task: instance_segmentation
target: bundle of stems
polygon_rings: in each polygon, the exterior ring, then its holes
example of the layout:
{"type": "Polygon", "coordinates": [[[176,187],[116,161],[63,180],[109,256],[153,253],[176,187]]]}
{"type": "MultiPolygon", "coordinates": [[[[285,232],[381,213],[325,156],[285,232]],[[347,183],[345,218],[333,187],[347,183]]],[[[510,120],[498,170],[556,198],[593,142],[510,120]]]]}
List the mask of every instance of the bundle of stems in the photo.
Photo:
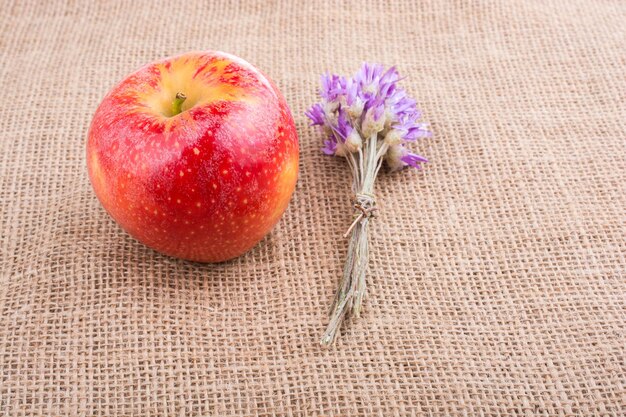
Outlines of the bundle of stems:
{"type": "Polygon", "coordinates": [[[354,205],[355,211],[355,219],[343,237],[349,237],[347,257],[340,285],[336,293],[330,312],[330,320],[320,342],[324,345],[332,344],[343,321],[349,313],[359,318],[366,291],[366,275],[368,266],[369,254],[368,224],[371,218],[375,216],[377,208],[374,193],[374,186],[376,177],[381,168],[388,144],[378,140],[378,132],[364,142],[364,146],[357,152],[349,153],[345,156],[353,176],[352,188],[356,196],[354,205]]]}

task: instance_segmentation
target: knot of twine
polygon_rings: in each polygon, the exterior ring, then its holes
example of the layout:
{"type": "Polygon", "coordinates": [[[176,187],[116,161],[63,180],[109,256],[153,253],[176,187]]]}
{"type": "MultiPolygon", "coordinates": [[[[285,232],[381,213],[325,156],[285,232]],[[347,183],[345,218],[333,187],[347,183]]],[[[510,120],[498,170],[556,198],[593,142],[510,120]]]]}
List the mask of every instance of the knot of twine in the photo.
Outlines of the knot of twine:
{"type": "Polygon", "coordinates": [[[344,235],[344,238],[346,238],[357,224],[362,221],[369,219],[371,217],[375,217],[376,213],[375,213],[378,209],[376,205],[375,197],[371,194],[357,193],[354,208],[359,211],[357,216],[344,235]]]}

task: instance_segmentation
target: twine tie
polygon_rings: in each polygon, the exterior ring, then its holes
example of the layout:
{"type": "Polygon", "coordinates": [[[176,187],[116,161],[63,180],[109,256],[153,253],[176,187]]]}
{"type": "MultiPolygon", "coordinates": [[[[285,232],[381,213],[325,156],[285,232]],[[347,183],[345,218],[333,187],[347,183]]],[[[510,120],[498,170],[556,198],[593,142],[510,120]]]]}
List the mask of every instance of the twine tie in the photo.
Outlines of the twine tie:
{"type": "Polygon", "coordinates": [[[359,211],[359,213],[344,235],[344,238],[346,238],[357,224],[362,221],[369,219],[371,217],[375,217],[377,209],[375,198],[372,194],[358,193],[355,201],[354,208],[359,211]]]}

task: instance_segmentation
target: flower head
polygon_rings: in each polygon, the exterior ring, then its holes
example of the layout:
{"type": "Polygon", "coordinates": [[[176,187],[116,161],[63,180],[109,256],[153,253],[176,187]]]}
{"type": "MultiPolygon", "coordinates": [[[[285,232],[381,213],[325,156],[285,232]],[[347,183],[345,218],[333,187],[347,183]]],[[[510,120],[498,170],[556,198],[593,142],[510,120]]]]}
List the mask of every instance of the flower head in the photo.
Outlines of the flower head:
{"type": "Polygon", "coordinates": [[[319,103],[315,103],[310,109],[305,112],[305,115],[312,121],[311,125],[318,125],[322,126],[325,122],[325,114],[323,106],[319,103]]]}
{"type": "Polygon", "coordinates": [[[321,83],[320,96],[328,102],[335,101],[339,94],[341,94],[343,90],[342,85],[341,86],[343,77],[336,75],[327,73],[321,76],[321,83]]]}
{"type": "Polygon", "coordinates": [[[325,140],[324,143],[324,147],[322,147],[321,151],[327,155],[333,155],[336,153],[337,147],[337,143],[334,137],[330,137],[330,138],[325,140]]]}
{"type": "Polygon", "coordinates": [[[365,137],[368,137],[381,131],[382,131],[385,125],[386,118],[384,118],[385,114],[385,101],[377,97],[368,101],[366,105],[367,108],[362,121],[362,132],[365,137]]]}
{"type": "Polygon", "coordinates": [[[428,162],[427,159],[419,155],[412,153],[402,143],[391,145],[385,156],[385,160],[392,171],[397,171],[402,169],[407,166],[410,166],[419,169],[421,168],[421,163],[428,162]]]}
{"type": "Polygon", "coordinates": [[[350,122],[346,116],[346,112],[343,108],[339,107],[337,115],[338,115],[336,125],[332,125],[330,126],[336,134],[337,138],[342,142],[345,142],[349,134],[352,132],[353,128],[350,122]]]}
{"type": "Polygon", "coordinates": [[[347,107],[348,114],[355,119],[358,119],[361,115],[364,109],[365,101],[360,93],[359,84],[352,78],[346,78],[344,87],[345,99],[345,103],[347,107]]]}

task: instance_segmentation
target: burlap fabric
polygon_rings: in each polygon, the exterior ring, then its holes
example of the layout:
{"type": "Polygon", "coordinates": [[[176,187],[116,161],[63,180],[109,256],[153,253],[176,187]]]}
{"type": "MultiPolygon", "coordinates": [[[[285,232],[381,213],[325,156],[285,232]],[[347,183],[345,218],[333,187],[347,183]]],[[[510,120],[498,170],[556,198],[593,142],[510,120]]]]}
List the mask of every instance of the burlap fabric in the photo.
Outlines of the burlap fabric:
{"type": "Polygon", "coordinates": [[[206,4],[190,1],[105,3],[5,2],[0,6],[0,183],[1,211],[0,262],[0,415],[276,416],[407,416],[411,415],[548,416],[625,416],[626,266],[626,78],[626,6],[623,1],[429,2],[287,2],[206,4]],[[301,172],[297,191],[283,220],[261,244],[240,259],[220,265],[193,264],[159,255],[126,236],[106,214],[94,196],[86,174],[84,151],[88,123],[100,100],[116,81],[142,64],[170,55],[197,49],[219,49],[239,55],[265,71],[283,91],[296,119],[301,141],[301,172]],[[322,156],[318,132],[308,127],[303,112],[316,98],[318,75],[325,70],[350,73],[364,60],[397,65],[433,126],[434,138],[419,143],[418,150],[433,161],[423,170],[382,176],[378,185],[380,215],[372,224],[370,291],[362,318],[351,322],[334,348],[326,351],[317,345],[344,261],[346,243],[341,237],[351,220],[348,168],[341,160],[322,156]]]}

